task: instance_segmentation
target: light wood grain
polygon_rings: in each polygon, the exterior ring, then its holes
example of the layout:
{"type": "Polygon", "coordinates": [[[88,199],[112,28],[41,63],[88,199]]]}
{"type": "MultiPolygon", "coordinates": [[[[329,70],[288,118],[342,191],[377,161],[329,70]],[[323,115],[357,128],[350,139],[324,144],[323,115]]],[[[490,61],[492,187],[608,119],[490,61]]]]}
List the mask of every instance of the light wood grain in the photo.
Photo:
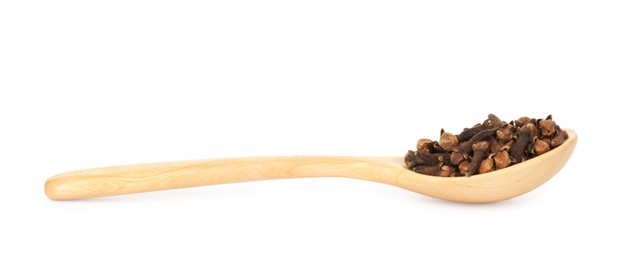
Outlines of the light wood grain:
{"type": "Polygon", "coordinates": [[[345,157],[323,156],[301,157],[263,157],[216,159],[159,163],[111,167],[83,170],[60,174],[50,178],[45,185],[45,192],[51,200],[72,200],[171,189],[250,181],[290,178],[321,177],[345,177],[383,183],[399,187],[432,197],[459,202],[493,202],[515,197],[537,188],[556,174],[565,164],[570,157],[577,143],[577,137],[574,131],[567,130],[569,137],[564,144],[545,154],[522,163],[500,170],[480,175],[453,178],[428,176],[412,172],[404,167],[403,157],[345,157]]]}

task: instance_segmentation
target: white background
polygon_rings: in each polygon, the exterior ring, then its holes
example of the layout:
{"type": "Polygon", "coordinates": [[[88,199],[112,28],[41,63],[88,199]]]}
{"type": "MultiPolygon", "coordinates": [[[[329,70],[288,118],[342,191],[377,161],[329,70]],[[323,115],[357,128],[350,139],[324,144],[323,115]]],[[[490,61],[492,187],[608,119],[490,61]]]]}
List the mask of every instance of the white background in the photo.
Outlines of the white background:
{"type": "Polygon", "coordinates": [[[618,97],[611,92],[621,86],[621,9],[618,1],[228,1],[7,1],[0,2],[0,219],[1,259],[427,259],[506,259],[559,258],[618,259],[620,225],[618,147],[618,97]],[[476,205],[445,202],[386,185],[337,178],[281,180],[204,187],[71,202],[49,201],[42,192],[46,178],[64,171],[103,166],[191,159],[272,155],[403,155],[421,137],[438,138],[440,127],[454,132],[483,120],[491,111],[507,121],[525,115],[542,118],[552,113],[560,126],[575,129],[580,139],[573,157],[559,174],[537,190],[506,202],[476,205]]]}

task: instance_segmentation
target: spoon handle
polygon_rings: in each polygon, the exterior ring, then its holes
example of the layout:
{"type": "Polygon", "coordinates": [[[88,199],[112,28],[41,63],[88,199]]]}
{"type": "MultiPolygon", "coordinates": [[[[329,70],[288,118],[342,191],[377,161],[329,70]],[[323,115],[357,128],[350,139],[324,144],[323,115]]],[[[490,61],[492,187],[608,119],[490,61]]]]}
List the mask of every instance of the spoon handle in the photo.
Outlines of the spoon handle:
{"type": "Polygon", "coordinates": [[[386,169],[393,162],[387,158],[376,157],[339,157],[318,156],[314,157],[262,157],[215,159],[158,163],[110,167],[82,170],[64,173],[49,178],[45,185],[45,191],[48,197],[53,200],[72,200],[171,189],[229,183],[274,179],[308,177],[349,177],[373,180],[377,178],[381,183],[381,176],[376,176],[379,168],[379,172],[386,169]]]}

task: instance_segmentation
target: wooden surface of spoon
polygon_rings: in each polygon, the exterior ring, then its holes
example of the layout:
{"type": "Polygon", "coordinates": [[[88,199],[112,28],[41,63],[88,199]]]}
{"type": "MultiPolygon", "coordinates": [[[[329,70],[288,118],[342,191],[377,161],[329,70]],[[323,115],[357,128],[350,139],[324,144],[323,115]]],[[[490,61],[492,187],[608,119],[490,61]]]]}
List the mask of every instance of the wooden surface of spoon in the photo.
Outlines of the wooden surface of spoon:
{"type": "Polygon", "coordinates": [[[577,143],[577,136],[574,131],[566,129],[569,137],[562,145],[540,156],[504,169],[470,177],[437,177],[416,173],[404,167],[403,157],[346,157],[322,156],[233,158],[170,162],[109,167],[74,171],[53,176],[45,183],[45,192],[51,200],[72,200],[171,189],[240,182],[276,179],[314,177],[342,177],[359,179],[388,184],[433,197],[452,201],[476,203],[501,201],[524,194],[540,186],[556,174],[565,164],[570,157],[577,143]]]}

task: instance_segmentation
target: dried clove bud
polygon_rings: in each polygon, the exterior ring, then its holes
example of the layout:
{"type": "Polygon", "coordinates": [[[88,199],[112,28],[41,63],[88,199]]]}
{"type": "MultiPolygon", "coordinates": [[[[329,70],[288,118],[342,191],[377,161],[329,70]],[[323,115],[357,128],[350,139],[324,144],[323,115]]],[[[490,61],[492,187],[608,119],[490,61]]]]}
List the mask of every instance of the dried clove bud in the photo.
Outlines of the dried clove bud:
{"type": "Polygon", "coordinates": [[[470,128],[466,128],[457,136],[460,142],[461,141],[467,141],[475,135],[481,131],[485,129],[482,124],[477,124],[470,128]]]}
{"type": "Polygon", "coordinates": [[[490,145],[490,150],[492,154],[498,153],[499,152],[501,147],[497,139],[492,136],[491,136],[487,138],[486,137],[486,141],[488,141],[490,145]]]}
{"type": "Polygon", "coordinates": [[[514,121],[514,122],[516,126],[516,127],[520,128],[530,121],[530,118],[528,117],[520,117],[520,118],[514,121]]]}
{"type": "Polygon", "coordinates": [[[408,151],[406,155],[404,160],[407,168],[411,169],[415,166],[416,166],[415,162],[416,156],[416,152],[409,150],[408,151]]]}
{"type": "Polygon", "coordinates": [[[452,167],[447,165],[443,165],[440,169],[438,175],[442,177],[449,177],[453,175],[454,175],[455,171],[456,170],[452,167]]]}
{"type": "Polygon", "coordinates": [[[532,118],[526,123],[530,123],[536,126],[538,121],[540,121],[540,120],[533,118],[532,118]]]}
{"type": "Polygon", "coordinates": [[[544,141],[540,140],[536,140],[534,143],[534,152],[536,155],[540,155],[549,151],[550,149],[550,147],[548,143],[544,141]]]}
{"type": "Polygon", "coordinates": [[[472,145],[472,150],[474,150],[474,155],[466,171],[466,176],[470,176],[474,174],[478,169],[481,163],[485,156],[487,156],[489,148],[489,143],[486,141],[480,141],[472,145]]]}
{"type": "Polygon", "coordinates": [[[539,122],[539,126],[541,130],[541,135],[547,137],[551,136],[552,135],[556,132],[555,126],[555,122],[554,121],[550,119],[547,119],[539,122]]]}
{"type": "Polygon", "coordinates": [[[493,114],[489,114],[488,116],[489,124],[491,127],[492,128],[498,128],[502,127],[505,123],[496,116],[493,114]]]}
{"type": "Polygon", "coordinates": [[[527,146],[531,141],[531,133],[529,125],[533,125],[529,123],[519,129],[517,135],[517,139],[515,143],[511,148],[510,153],[511,157],[518,163],[523,161],[525,160],[524,156],[524,152],[527,146]]]}
{"type": "Polygon", "coordinates": [[[552,147],[556,147],[563,143],[566,138],[565,137],[562,133],[560,133],[551,138],[551,145],[552,147]]]}
{"type": "Polygon", "coordinates": [[[514,145],[515,141],[513,140],[509,140],[509,141],[502,145],[500,150],[510,150],[513,145],[514,145]]]}
{"type": "Polygon", "coordinates": [[[429,175],[437,175],[439,170],[437,166],[421,165],[414,167],[414,171],[418,173],[429,175]]]}
{"type": "Polygon", "coordinates": [[[551,145],[553,148],[558,146],[562,144],[564,141],[564,140],[568,138],[566,131],[562,130],[557,124],[555,128],[556,130],[556,135],[553,136],[551,140],[551,145]]]}
{"type": "Polygon", "coordinates": [[[450,154],[448,153],[433,153],[435,154],[431,154],[437,159],[437,161],[443,165],[452,165],[450,161],[450,154]]]}
{"type": "Polygon", "coordinates": [[[456,147],[459,142],[458,137],[448,132],[445,132],[443,128],[441,131],[441,137],[439,142],[439,146],[445,151],[450,151],[455,147],[456,147]]]}
{"type": "Polygon", "coordinates": [[[550,147],[551,145],[551,139],[549,138],[541,138],[543,139],[539,139],[544,142],[546,142],[550,147]]]}
{"type": "Polygon", "coordinates": [[[488,157],[482,161],[479,167],[478,172],[479,174],[483,174],[488,172],[493,171],[494,164],[494,160],[493,159],[488,157]]]}
{"type": "Polygon", "coordinates": [[[450,161],[452,165],[458,165],[465,159],[464,155],[460,152],[456,151],[453,151],[450,156],[450,161]]]}
{"type": "Polygon", "coordinates": [[[497,169],[502,169],[508,167],[511,163],[512,162],[508,152],[506,151],[508,150],[501,150],[501,151],[494,155],[493,158],[495,164],[497,169]]]}
{"type": "Polygon", "coordinates": [[[417,151],[416,154],[417,160],[421,161],[422,162],[421,164],[427,165],[434,166],[438,165],[440,161],[438,160],[438,156],[434,156],[434,155],[428,152],[424,151],[417,151]]]}
{"type": "Polygon", "coordinates": [[[462,174],[460,175],[466,176],[466,172],[469,166],[469,162],[467,161],[462,161],[458,166],[459,172],[462,174]]]}
{"type": "Polygon", "coordinates": [[[419,165],[436,165],[438,162],[434,160],[433,156],[430,154],[426,152],[422,151],[409,151],[406,155],[405,161],[408,168],[412,168],[419,165]]]}
{"type": "Polygon", "coordinates": [[[423,151],[430,152],[433,146],[433,141],[429,139],[419,139],[417,143],[417,150],[419,151],[423,151]]]}
{"type": "Polygon", "coordinates": [[[512,139],[514,132],[513,128],[511,124],[507,124],[507,125],[501,128],[496,131],[496,136],[499,142],[506,142],[512,139]]]}
{"type": "Polygon", "coordinates": [[[528,144],[525,150],[526,150],[527,156],[524,160],[528,160],[527,159],[535,156],[536,155],[534,149],[534,145],[537,138],[536,138],[528,144]]]}
{"type": "Polygon", "coordinates": [[[485,139],[490,136],[491,136],[495,133],[497,129],[495,128],[491,128],[493,129],[486,129],[481,131],[474,136],[468,141],[460,145],[460,151],[464,154],[468,155],[473,149],[473,144],[485,139]]]}
{"type": "Polygon", "coordinates": [[[438,145],[440,144],[436,141],[434,141],[431,148],[430,152],[433,153],[439,153],[446,152],[438,145]]]}
{"type": "MultiPolygon", "coordinates": [[[[539,134],[539,131],[537,127],[536,126],[536,122],[534,123],[530,123],[526,124],[526,126],[529,130],[530,132],[531,139],[537,138],[539,134]]],[[[535,140],[531,140],[531,142],[533,141],[535,140]]]]}

